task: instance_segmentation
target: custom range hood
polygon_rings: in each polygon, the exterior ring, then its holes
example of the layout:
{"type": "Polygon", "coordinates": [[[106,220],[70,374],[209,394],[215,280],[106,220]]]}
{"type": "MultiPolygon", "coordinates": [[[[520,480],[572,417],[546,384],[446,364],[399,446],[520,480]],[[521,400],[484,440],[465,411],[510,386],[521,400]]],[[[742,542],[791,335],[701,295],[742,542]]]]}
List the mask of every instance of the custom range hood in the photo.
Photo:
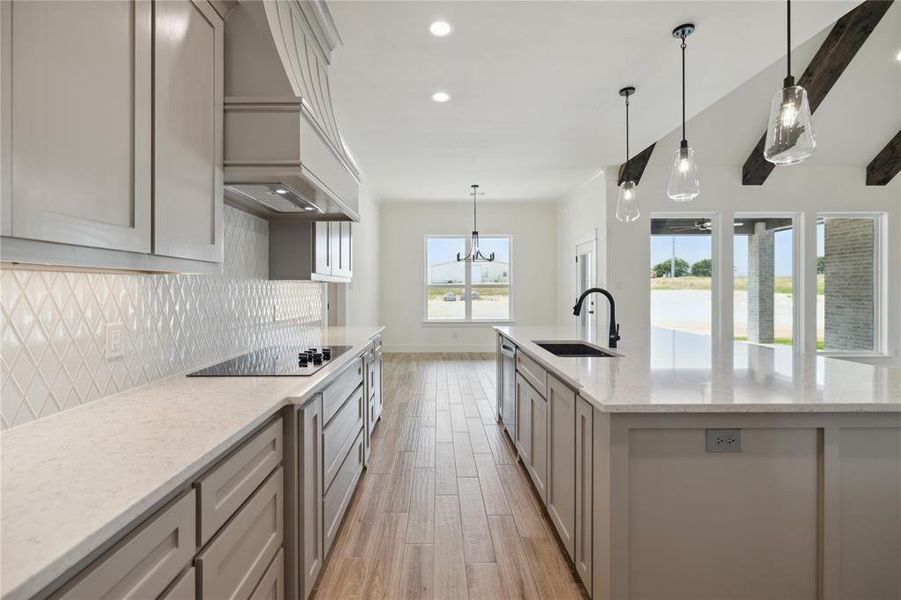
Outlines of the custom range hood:
{"type": "Polygon", "coordinates": [[[358,203],[359,174],[342,140],[333,111],[329,87],[328,71],[331,52],[340,45],[341,41],[325,2],[315,1],[244,0],[238,3],[227,16],[225,33],[224,174],[226,202],[270,220],[359,220],[358,203]]]}

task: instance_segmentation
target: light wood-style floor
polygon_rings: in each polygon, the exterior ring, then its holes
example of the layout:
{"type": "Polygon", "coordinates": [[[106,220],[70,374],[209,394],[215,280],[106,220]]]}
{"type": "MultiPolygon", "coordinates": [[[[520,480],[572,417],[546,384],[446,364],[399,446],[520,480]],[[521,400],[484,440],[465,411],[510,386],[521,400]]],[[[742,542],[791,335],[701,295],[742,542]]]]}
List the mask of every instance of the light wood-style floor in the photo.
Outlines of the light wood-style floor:
{"type": "Polygon", "coordinates": [[[385,354],[384,369],[384,411],[373,437],[370,461],[313,597],[322,598],[533,598],[550,599],[583,598],[583,592],[574,575],[506,435],[502,433],[495,420],[495,355],[477,354],[416,355],[385,354]]]}

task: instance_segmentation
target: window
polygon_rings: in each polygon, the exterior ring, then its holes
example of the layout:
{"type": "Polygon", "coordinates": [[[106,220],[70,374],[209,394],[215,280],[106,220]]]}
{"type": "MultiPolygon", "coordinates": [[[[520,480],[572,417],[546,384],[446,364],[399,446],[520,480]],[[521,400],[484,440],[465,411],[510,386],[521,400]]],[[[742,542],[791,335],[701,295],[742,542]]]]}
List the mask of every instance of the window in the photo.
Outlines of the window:
{"type": "Polygon", "coordinates": [[[880,316],[880,216],[835,216],[819,215],[817,221],[817,347],[828,352],[873,352],[879,350],[880,316]]]}
{"type": "Polygon", "coordinates": [[[457,262],[457,254],[465,256],[469,250],[470,240],[468,236],[435,236],[426,237],[426,320],[438,322],[445,321],[492,321],[509,320],[511,315],[510,298],[511,240],[509,236],[481,236],[480,241],[482,253],[487,256],[494,251],[495,261],[484,263],[457,262]]]}
{"type": "Polygon", "coordinates": [[[736,215],[733,223],[734,237],[734,275],[733,302],[734,336],[736,340],[764,344],[792,345],[794,338],[794,237],[793,220],[791,216],[775,217],[760,217],[748,215],[736,215]]]}
{"type": "Polygon", "coordinates": [[[651,223],[651,262],[650,266],[651,290],[651,326],[710,335],[712,331],[712,282],[713,272],[712,249],[712,222],[710,218],[652,218],[651,223]]]}

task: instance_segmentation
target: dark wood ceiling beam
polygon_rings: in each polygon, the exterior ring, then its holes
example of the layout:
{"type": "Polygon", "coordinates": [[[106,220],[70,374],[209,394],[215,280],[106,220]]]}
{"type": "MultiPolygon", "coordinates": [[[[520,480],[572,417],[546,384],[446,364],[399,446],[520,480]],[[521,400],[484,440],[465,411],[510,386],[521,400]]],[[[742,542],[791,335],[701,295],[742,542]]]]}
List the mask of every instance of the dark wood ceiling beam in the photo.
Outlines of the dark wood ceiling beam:
{"type": "MultiPolygon", "coordinates": [[[[811,113],[814,113],[892,4],[893,0],[866,0],[837,21],[797,83],[807,90],[811,113]]],[[[776,166],[766,160],[763,155],[766,135],[765,132],[744,164],[742,171],[742,181],[744,185],[762,185],[776,166]]]]}
{"type": "Polygon", "coordinates": [[[877,155],[869,164],[866,171],[866,185],[871,186],[886,186],[901,170],[901,131],[899,131],[877,155]]]}
{"type": "MultiPolygon", "coordinates": [[[[629,176],[631,180],[638,184],[648,163],[657,142],[655,142],[633,157],[628,161],[629,169],[629,176]]],[[[622,184],[626,179],[626,163],[619,165],[618,176],[618,185],[622,184]]]]}

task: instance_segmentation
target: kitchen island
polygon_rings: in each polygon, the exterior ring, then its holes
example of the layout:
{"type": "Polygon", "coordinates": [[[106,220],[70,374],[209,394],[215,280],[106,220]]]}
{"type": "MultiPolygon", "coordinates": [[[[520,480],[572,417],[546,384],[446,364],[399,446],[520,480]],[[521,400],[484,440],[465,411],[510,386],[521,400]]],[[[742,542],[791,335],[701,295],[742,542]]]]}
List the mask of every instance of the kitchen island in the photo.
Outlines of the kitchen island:
{"type": "Polygon", "coordinates": [[[715,349],[711,337],[654,329],[647,343],[627,343],[603,357],[557,357],[535,343],[580,339],[575,329],[497,327],[499,358],[498,411],[545,507],[587,590],[593,598],[901,598],[901,404],[901,371],[828,358],[795,354],[789,349],[737,343],[715,349]],[[511,386],[511,348],[516,352],[511,386]]]}

